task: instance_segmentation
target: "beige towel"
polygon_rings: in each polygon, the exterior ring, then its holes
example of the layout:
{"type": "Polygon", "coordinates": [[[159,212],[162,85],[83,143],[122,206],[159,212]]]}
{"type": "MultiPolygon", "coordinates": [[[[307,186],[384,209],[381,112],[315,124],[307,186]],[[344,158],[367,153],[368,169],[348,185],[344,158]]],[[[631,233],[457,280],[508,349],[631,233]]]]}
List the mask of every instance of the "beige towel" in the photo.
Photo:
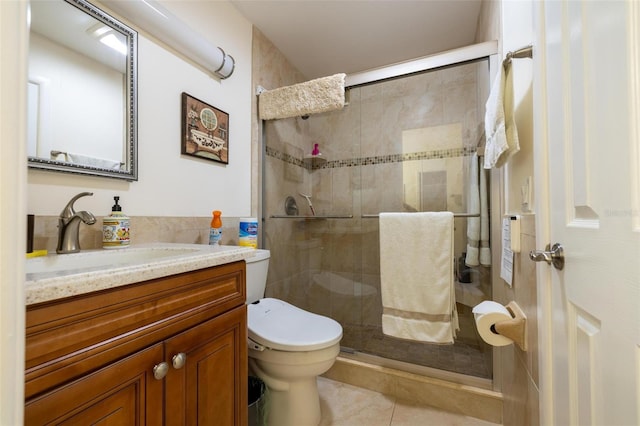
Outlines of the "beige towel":
{"type": "Polygon", "coordinates": [[[489,97],[486,103],[485,124],[486,144],[484,152],[484,168],[489,169],[503,166],[511,156],[519,151],[519,141],[514,117],[513,80],[511,62],[503,63],[498,69],[489,97]]]}
{"type": "Polygon", "coordinates": [[[455,305],[453,237],[453,214],[449,212],[423,212],[419,213],[380,213],[380,262],[383,312],[382,317],[382,326],[384,334],[400,338],[442,344],[452,344],[458,328],[458,319],[455,305]]]}
{"type": "Polygon", "coordinates": [[[343,108],[345,103],[345,91],[344,86],[346,74],[342,73],[324,77],[298,84],[260,92],[258,103],[259,111],[259,117],[264,120],[294,117],[317,113],[326,112],[343,108]]]}

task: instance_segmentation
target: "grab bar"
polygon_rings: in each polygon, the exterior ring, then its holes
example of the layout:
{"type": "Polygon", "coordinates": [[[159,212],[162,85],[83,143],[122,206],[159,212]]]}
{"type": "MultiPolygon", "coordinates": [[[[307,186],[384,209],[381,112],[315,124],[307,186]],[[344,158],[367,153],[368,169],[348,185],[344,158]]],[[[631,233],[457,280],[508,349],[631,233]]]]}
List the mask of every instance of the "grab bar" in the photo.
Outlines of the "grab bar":
{"type": "MultiPolygon", "coordinates": [[[[480,217],[480,213],[453,213],[454,218],[460,218],[465,217],[463,218],[476,217],[480,217]]],[[[379,218],[379,214],[363,214],[362,213],[361,218],[367,218],[365,219],[374,218],[379,218]]]]}
{"type": "MultiPolygon", "coordinates": [[[[297,215],[271,215],[270,218],[283,219],[349,219],[353,218],[353,215],[319,215],[315,216],[297,215]]],[[[454,218],[463,218],[480,217],[480,213],[454,213],[454,218]]],[[[379,214],[362,214],[360,218],[366,219],[370,219],[379,218],[379,214]]]]}
{"type": "Polygon", "coordinates": [[[353,215],[317,215],[313,216],[301,215],[271,215],[270,218],[283,219],[349,219],[353,218],[353,215]]]}

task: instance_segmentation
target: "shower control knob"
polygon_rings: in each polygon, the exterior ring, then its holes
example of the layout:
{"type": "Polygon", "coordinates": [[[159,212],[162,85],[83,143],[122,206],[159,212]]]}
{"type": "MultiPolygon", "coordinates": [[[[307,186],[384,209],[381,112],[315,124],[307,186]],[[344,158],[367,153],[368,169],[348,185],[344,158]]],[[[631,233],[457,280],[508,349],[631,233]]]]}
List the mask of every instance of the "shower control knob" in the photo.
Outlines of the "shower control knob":
{"type": "Polygon", "coordinates": [[[184,353],[179,353],[175,355],[174,355],[172,359],[172,364],[175,369],[179,369],[183,367],[185,365],[186,361],[186,354],[184,353]]]}

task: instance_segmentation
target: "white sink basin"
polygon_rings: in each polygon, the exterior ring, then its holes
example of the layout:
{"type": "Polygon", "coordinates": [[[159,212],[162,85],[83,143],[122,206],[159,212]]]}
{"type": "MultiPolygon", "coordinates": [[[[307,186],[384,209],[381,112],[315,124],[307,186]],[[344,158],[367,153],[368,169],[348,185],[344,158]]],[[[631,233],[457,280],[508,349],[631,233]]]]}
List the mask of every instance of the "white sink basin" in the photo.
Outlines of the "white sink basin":
{"type": "Polygon", "coordinates": [[[89,250],[72,254],[51,254],[47,256],[27,259],[26,264],[27,278],[32,278],[40,274],[54,274],[59,275],[71,274],[82,271],[110,269],[127,266],[150,263],[154,261],[171,258],[173,259],[194,254],[206,250],[208,246],[203,246],[202,250],[191,247],[156,246],[158,247],[132,247],[110,250],[89,250]]]}

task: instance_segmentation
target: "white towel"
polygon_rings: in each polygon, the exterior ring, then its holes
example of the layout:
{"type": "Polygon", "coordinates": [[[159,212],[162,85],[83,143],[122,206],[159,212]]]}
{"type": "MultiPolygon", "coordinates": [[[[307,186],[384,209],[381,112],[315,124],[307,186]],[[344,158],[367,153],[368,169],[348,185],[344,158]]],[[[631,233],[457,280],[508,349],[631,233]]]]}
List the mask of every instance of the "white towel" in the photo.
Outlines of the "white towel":
{"type": "Polygon", "coordinates": [[[514,117],[513,82],[510,62],[499,67],[488,99],[486,103],[485,124],[486,143],[484,155],[484,168],[488,169],[504,165],[508,159],[520,149],[516,126],[514,117]]]}
{"type": "MultiPolygon", "coordinates": [[[[469,266],[479,266],[479,260],[480,223],[480,217],[471,217],[467,219],[467,242],[465,264],[469,266]]],[[[467,211],[471,213],[475,213],[480,211],[480,198],[478,166],[479,162],[477,153],[470,159],[468,196],[467,211]]]]}
{"type": "Polygon", "coordinates": [[[488,201],[489,203],[487,188],[487,171],[481,168],[479,169],[480,176],[480,248],[479,261],[482,266],[491,266],[491,253],[489,244],[490,240],[489,229],[489,212],[488,201]]]}
{"type": "Polygon", "coordinates": [[[116,160],[105,159],[96,157],[88,156],[82,154],[72,153],[66,153],[68,163],[69,162],[89,166],[106,169],[113,169],[117,170],[121,169],[122,163],[116,160]]]}
{"type": "Polygon", "coordinates": [[[260,93],[258,103],[259,117],[264,120],[285,118],[325,112],[343,108],[345,103],[345,91],[344,87],[346,74],[342,73],[316,79],[290,86],[283,87],[272,90],[267,90],[260,93]]]}
{"type": "Polygon", "coordinates": [[[380,259],[382,304],[383,308],[382,327],[384,334],[405,339],[444,344],[452,344],[459,326],[455,302],[453,239],[453,214],[449,212],[421,212],[419,213],[381,213],[379,221],[380,227],[380,259]]]}

